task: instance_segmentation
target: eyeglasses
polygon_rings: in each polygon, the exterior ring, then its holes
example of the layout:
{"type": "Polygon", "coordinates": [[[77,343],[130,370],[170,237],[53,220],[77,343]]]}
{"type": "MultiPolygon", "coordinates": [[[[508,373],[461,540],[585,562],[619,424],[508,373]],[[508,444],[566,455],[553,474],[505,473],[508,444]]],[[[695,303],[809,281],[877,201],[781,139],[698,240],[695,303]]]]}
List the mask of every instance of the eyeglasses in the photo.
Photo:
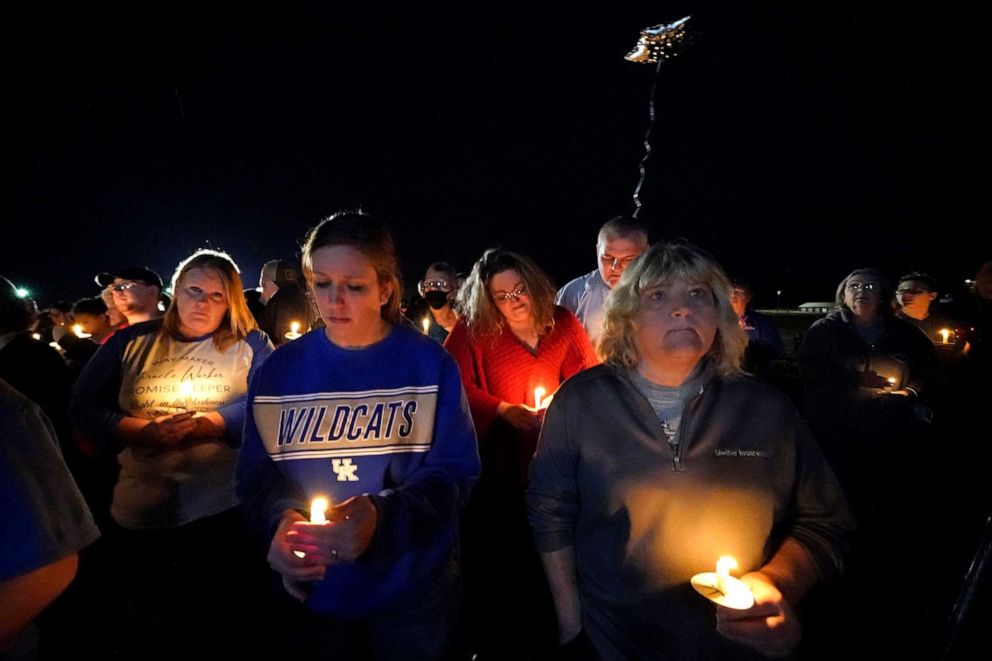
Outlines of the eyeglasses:
{"type": "Polygon", "coordinates": [[[492,295],[496,303],[504,303],[511,300],[517,301],[522,297],[527,295],[527,290],[525,286],[521,286],[509,293],[503,292],[496,293],[492,295]]]}
{"type": "Polygon", "coordinates": [[[137,282],[123,282],[118,284],[112,285],[108,285],[106,288],[107,290],[119,293],[123,293],[124,291],[129,290],[136,286],[142,285],[145,283],[137,282]]]}
{"type": "Polygon", "coordinates": [[[880,289],[880,285],[873,283],[863,283],[853,282],[846,285],[847,290],[852,292],[871,291],[878,290],[880,289]]]}
{"type": "Polygon", "coordinates": [[[896,290],[897,294],[903,295],[907,294],[918,295],[926,293],[929,293],[928,290],[919,288],[901,288],[896,290]]]}
{"type": "Polygon", "coordinates": [[[420,289],[423,291],[437,290],[446,292],[450,292],[453,287],[452,283],[446,280],[442,279],[426,280],[426,279],[420,282],[420,289]]]}

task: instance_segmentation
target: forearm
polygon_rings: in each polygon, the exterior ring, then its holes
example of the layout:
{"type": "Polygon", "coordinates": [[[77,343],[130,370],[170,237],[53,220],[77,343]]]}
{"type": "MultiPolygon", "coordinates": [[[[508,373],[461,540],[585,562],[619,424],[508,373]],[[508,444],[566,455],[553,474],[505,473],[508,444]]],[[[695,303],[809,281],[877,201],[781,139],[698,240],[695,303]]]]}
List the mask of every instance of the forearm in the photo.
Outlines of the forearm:
{"type": "Polygon", "coordinates": [[[19,632],[25,627],[69,585],[75,576],[78,565],[77,555],[76,553],[22,575],[0,582],[0,602],[3,606],[0,610],[0,653],[4,650],[19,632]]]}
{"type": "Polygon", "coordinates": [[[819,576],[816,566],[812,556],[803,545],[787,537],[773,557],[758,571],[769,577],[789,603],[795,605],[818,580],[819,576]]]}
{"type": "Polygon", "coordinates": [[[574,638],[582,630],[581,604],[577,582],[574,547],[568,546],[551,552],[541,553],[541,558],[548,581],[557,617],[559,632],[559,643],[565,643],[574,638]]]}

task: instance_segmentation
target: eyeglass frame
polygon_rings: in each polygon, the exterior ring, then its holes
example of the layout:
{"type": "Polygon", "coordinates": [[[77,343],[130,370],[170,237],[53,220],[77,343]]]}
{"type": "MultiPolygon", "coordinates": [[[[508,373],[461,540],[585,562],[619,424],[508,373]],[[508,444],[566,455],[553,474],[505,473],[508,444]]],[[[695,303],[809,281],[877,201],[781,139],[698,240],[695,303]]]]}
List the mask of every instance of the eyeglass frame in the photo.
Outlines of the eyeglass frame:
{"type": "Polygon", "coordinates": [[[524,296],[528,295],[527,286],[522,284],[511,292],[503,292],[491,294],[494,301],[497,305],[508,302],[512,299],[514,302],[518,301],[524,296]]]}
{"type": "Polygon", "coordinates": [[[845,285],[846,290],[856,293],[863,291],[877,291],[881,290],[882,286],[876,283],[864,283],[852,282],[845,285]]]}
{"type": "Polygon", "coordinates": [[[433,291],[442,291],[445,293],[451,293],[455,288],[455,283],[444,279],[439,279],[427,280],[425,279],[418,282],[418,292],[422,297],[426,292],[433,291]]]}
{"type": "Polygon", "coordinates": [[[107,285],[105,289],[112,292],[118,293],[122,293],[127,290],[129,290],[138,285],[149,286],[148,284],[140,281],[127,281],[122,283],[107,285]]]}

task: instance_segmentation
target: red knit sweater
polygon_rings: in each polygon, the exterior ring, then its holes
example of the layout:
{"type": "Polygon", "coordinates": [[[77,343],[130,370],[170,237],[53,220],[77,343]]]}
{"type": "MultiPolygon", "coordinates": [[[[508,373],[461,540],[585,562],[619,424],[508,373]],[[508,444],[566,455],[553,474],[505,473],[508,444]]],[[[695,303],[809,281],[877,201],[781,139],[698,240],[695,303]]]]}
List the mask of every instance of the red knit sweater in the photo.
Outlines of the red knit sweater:
{"type": "Polygon", "coordinates": [[[548,395],[553,394],[564,380],[585,369],[600,363],[585,331],[571,311],[555,305],[554,326],[551,332],[541,337],[534,353],[514,336],[508,328],[494,338],[472,338],[464,321],[460,319],[443,344],[457,361],[468,398],[480,443],[486,441],[501,402],[534,406],[534,390],[542,386],[548,395]]]}

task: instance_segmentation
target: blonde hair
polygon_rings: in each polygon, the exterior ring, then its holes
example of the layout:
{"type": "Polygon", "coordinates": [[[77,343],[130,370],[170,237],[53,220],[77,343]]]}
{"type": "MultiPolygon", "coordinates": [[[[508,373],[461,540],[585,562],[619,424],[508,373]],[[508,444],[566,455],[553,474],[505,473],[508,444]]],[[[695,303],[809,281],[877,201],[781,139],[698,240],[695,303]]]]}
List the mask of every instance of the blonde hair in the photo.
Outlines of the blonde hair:
{"type": "Polygon", "coordinates": [[[678,279],[708,285],[712,292],[718,315],[717,334],[705,357],[712,367],[724,377],[735,377],[744,373],[740,366],[748,341],[746,333],[740,328],[737,316],[730,303],[731,284],[720,265],[706,252],[686,242],[657,243],[634,261],[624,272],[619,283],[607,299],[605,328],[597,349],[604,362],[617,366],[634,367],[639,363],[640,357],[634,343],[635,319],[640,307],[640,294],[646,289],[678,279]]]}
{"type": "Polygon", "coordinates": [[[192,269],[210,269],[218,274],[223,284],[228,308],[219,326],[212,335],[214,344],[219,351],[224,351],[234,343],[244,340],[250,331],[257,329],[257,324],[247,305],[238,268],[233,260],[227,253],[209,249],[200,249],[178,264],[172,278],[171,285],[173,296],[163,318],[163,329],[173,338],[181,335],[179,330],[180,322],[177,300],[183,280],[192,269]]]}
{"type": "Polygon", "coordinates": [[[505,318],[492,299],[488,287],[494,275],[514,269],[520,276],[531,302],[535,328],[539,335],[544,335],[553,328],[555,289],[549,278],[535,263],[525,256],[498,248],[492,248],[485,251],[482,256],[473,266],[472,270],[458,294],[457,301],[468,328],[474,339],[488,336],[494,338],[501,333],[505,324],[505,318]]]}

